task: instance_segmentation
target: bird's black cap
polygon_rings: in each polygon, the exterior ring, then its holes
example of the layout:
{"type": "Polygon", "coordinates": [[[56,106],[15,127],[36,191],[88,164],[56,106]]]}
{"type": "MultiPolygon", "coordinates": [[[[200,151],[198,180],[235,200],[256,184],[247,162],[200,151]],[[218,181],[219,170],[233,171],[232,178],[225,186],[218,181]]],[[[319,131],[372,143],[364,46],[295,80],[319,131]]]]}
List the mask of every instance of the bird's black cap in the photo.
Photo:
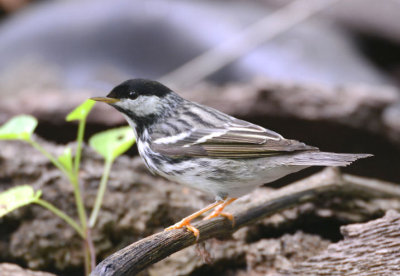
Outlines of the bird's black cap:
{"type": "Polygon", "coordinates": [[[143,95],[152,96],[157,96],[161,98],[166,96],[167,94],[172,93],[170,89],[159,82],[145,79],[131,79],[126,81],[125,81],[114,88],[112,90],[107,96],[109,98],[120,99],[124,98],[131,99],[135,99],[139,96],[143,95]]]}

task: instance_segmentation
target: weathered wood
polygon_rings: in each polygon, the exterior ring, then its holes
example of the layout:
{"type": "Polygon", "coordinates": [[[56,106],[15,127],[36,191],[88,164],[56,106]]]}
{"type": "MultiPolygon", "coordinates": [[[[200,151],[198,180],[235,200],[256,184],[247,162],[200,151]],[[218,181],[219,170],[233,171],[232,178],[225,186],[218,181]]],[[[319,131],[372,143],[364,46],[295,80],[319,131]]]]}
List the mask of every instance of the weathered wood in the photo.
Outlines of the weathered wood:
{"type": "Polygon", "coordinates": [[[282,272],[282,274],[293,275],[356,275],[360,276],[377,275],[400,275],[400,214],[395,211],[391,210],[382,218],[362,224],[354,224],[341,227],[341,231],[345,239],[335,244],[330,245],[322,254],[313,257],[295,267],[291,271],[282,272]]]}
{"type": "MultiPolygon", "coordinates": [[[[237,204],[232,213],[235,218],[235,224],[234,226],[227,220],[223,218],[216,218],[211,220],[203,221],[194,224],[200,231],[200,242],[213,237],[217,237],[230,234],[238,229],[255,221],[301,203],[313,200],[323,194],[344,194],[351,195],[355,197],[400,197],[400,187],[396,185],[349,175],[341,175],[337,169],[328,168],[316,174],[271,193],[268,197],[257,198],[245,204],[237,204]]],[[[158,233],[136,242],[115,253],[104,260],[97,266],[92,275],[112,276],[119,275],[133,275],[139,272],[148,266],[174,253],[195,243],[195,239],[192,233],[182,229],[158,233]]]]}

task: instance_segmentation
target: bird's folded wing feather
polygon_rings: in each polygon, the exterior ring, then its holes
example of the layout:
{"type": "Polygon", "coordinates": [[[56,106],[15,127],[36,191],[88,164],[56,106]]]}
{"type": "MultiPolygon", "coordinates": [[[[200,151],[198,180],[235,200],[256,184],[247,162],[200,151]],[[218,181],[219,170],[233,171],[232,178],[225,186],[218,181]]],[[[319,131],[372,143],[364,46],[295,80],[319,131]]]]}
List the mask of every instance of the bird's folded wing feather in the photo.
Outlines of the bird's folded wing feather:
{"type": "Polygon", "coordinates": [[[317,148],[309,146],[303,143],[293,140],[286,139],[274,132],[246,122],[238,120],[244,124],[233,124],[224,128],[202,129],[194,129],[172,136],[159,138],[151,142],[151,148],[158,153],[172,157],[203,157],[226,158],[253,158],[279,154],[283,152],[289,152],[309,150],[317,150],[317,148]]]}

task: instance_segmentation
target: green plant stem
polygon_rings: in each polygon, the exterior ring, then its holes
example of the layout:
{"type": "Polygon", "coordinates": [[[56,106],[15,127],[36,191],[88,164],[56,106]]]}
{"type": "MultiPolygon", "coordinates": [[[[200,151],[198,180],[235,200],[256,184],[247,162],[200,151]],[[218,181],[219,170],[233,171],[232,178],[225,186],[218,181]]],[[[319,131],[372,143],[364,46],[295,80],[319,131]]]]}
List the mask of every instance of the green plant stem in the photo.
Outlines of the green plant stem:
{"type": "Polygon", "coordinates": [[[84,251],[85,269],[85,275],[90,275],[91,271],[96,267],[96,255],[95,250],[91,236],[90,229],[91,228],[87,228],[85,232],[86,237],[83,242],[84,251]]]}
{"type": "Polygon", "coordinates": [[[87,249],[89,253],[90,259],[90,265],[92,271],[96,266],[96,256],[95,247],[92,239],[91,230],[90,228],[87,228],[86,233],[86,237],[87,237],[85,242],[86,242],[87,249]]]}
{"type": "Polygon", "coordinates": [[[79,120],[78,132],[77,137],[77,146],[75,154],[73,171],[70,180],[73,185],[76,204],[79,217],[84,232],[85,270],[85,275],[89,275],[92,269],[94,269],[94,265],[91,260],[95,258],[95,254],[94,249],[89,246],[91,242],[91,237],[90,232],[87,226],[87,219],[86,212],[84,206],[79,183],[79,171],[81,158],[82,146],[84,137],[85,125],[86,123],[85,118],[79,120]]]}
{"type": "Polygon", "coordinates": [[[69,177],[71,177],[71,176],[70,172],[67,171],[59,161],[55,158],[39,144],[33,140],[29,139],[31,140],[27,140],[31,145],[45,156],[59,169],[66,175],[69,177]]]}
{"type": "Polygon", "coordinates": [[[87,242],[86,240],[82,241],[84,242],[84,260],[85,270],[85,274],[86,276],[89,275],[92,269],[90,267],[90,253],[87,246],[87,242]]]}
{"type": "Polygon", "coordinates": [[[62,219],[66,222],[77,231],[82,238],[85,239],[85,234],[83,230],[72,218],[62,211],[53,205],[49,202],[41,199],[37,199],[33,202],[49,210],[62,219]]]}
{"type": "Polygon", "coordinates": [[[72,183],[74,187],[75,198],[78,211],[78,214],[82,225],[86,233],[87,223],[87,219],[84,207],[80,189],[79,182],[79,170],[81,157],[83,138],[84,138],[85,124],[85,120],[81,119],[79,122],[77,138],[77,145],[74,162],[74,176],[71,180],[72,183]]]}
{"type": "Polygon", "coordinates": [[[84,230],[85,231],[86,231],[87,225],[87,219],[86,214],[80,189],[79,180],[77,177],[77,175],[73,175],[70,179],[71,182],[74,188],[74,193],[76,204],[78,215],[82,226],[84,230]]]}
{"type": "Polygon", "coordinates": [[[82,146],[84,136],[85,126],[86,122],[85,119],[81,119],[79,122],[77,138],[77,147],[75,156],[74,165],[75,172],[78,176],[79,170],[81,156],[82,146]]]}
{"type": "Polygon", "coordinates": [[[113,163],[113,159],[109,160],[106,160],[105,163],[103,174],[101,180],[97,194],[95,203],[89,220],[89,226],[90,228],[94,227],[95,224],[98,216],[99,211],[101,207],[108,179],[111,168],[113,163]]]}
{"type": "Polygon", "coordinates": [[[53,164],[65,174],[66,174],[73,185],[78,214],[83,229],[86,229],[87,221],[83,203],[80,190],[78,177],[75,173],[67,171],[57,159],[56,159],[39,144],[32,140],[27,141],[35,148],[48,158],[53,164]]]}

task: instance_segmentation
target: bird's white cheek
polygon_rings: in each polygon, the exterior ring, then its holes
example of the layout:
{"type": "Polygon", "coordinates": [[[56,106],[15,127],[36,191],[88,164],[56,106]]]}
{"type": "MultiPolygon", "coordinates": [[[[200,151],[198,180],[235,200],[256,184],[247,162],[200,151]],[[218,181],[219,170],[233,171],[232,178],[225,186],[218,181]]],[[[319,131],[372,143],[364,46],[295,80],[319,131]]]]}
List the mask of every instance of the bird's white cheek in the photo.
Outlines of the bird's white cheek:
{"type": "Polygon", "coordinates": [[[135,113],[139,116],[145,116],[159,113],[161,108],[161,100],[159,97],[155,96],[140,96],[140,98],[139,96],[135,102],[136,106],[136,108],[135,113]]]}
{"type": "Polygon", "coordinates": [[[129,110],[134,113],[137,113],[135,112],[138,107],[137,108],[137,103],[133,100],[128,99],[124,99],[119,102],[116,103],[116,105],[125,110],[129,110]]]}
{"type": "Polygon", "coordinates": [[[118,106],[124,109],[129,110],[137,116],[142,117],[160,112],[161,106],[160,98],[156,96],[139,96],[137,99],[133,100],[129,99],[125,99],[120,102],[117,103],[118,106]]]}

